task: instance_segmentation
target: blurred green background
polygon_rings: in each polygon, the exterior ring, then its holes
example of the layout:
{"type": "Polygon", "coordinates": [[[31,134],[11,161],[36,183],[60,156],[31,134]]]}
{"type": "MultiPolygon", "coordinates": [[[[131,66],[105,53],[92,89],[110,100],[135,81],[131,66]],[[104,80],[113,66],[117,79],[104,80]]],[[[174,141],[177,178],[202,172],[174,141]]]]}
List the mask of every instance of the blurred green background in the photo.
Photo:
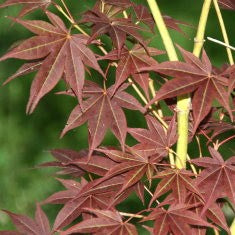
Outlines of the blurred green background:
{"type": "MultiPolygon", "coordinates": [[[[0,87],[0,202],[0,209],[7,209],[13,212],[25,214],[33,216],[35,206],[35,202],[42,201],[54,192],[64,188],[51,177],[56,170],[50,169],[34,169],[39,164],[53,159],[47,151],[56,148],[69,148],[77,150],[87,147],[87,134],[86,125],[69,132],[64,138],[59,139],[60,132],[64,126],[70,112],[75,105],[75,101],[70,97],[54,95],[53,93],[62,89],[63,85],[59,84],[55,90],[42,99],[35,111],[32,115],[26,116],[25,111],[31,82],[34,74],[28,76],[20,77],[4,87],[0,87]]],[[[193,25],[192,28],[184,26],[180,26],[190,37],[185,37],[178,33],[171,31],[174,42],[191,51],[193,47],[193,39],[196,32],[196,28],[199,18],[203,0],[158,0],[159,6],[164,14],[193,25]]],[[[21,26],[14,24],[4,16],[17,16],[19,11],[19,7],[12,6],[5,9],[0,9],[0,55],[1,57],[14,42],[27,38],[32,34],[21,26]]],[[[226,51],[223,47],[207,41],[205,45],[206,50],[214,65],[219,66],[227,61],[226,51]]],[[[16,71],[22,63],[22,61],[11,59],[0,63],[0,83],[4,83],[5,79],[16,71]]],[[[206,35],[217,39],[222,40],[222,36],[218,24],[214,9],[211,9],[206,35]]],[[[231,11],[222,11],[223,15],[229,35],[231,45],[235,46],[235,29],[234,25],[235,19],[235,13],[231,11]]],[[[80,13],[96,2],[89,0],[69,0],[69,4],[76,19],[80,13]]],[[[9,219],[5,214],[0,212],[0,230],[13,228],[9,219]]],[[[232,141],[221,149],[226,156],[232,156],[232,141]]],[[[137,125],[141,125],[140,118],[133,116],[128,112],[129,124],[132,125],[137,121],[137,125]]],[[[163,48],[159,35],[156,35],[151,45],[163,48]]],[[[106,144],[112,144],[117,142],[112,135],[108,133],[104,142],[106,144]]],[[[44,208],[52,218],[55,214],[55,207],[47,206],[44,208]]],[[[190,153],[195,156],[198,154],[195,146],[190,145],[190,153]]],[[[41,12],[37,11],[26,18],[41,17],[41,12]]],[[[135,1],[143,4],[145,1],[135,1]]]]}

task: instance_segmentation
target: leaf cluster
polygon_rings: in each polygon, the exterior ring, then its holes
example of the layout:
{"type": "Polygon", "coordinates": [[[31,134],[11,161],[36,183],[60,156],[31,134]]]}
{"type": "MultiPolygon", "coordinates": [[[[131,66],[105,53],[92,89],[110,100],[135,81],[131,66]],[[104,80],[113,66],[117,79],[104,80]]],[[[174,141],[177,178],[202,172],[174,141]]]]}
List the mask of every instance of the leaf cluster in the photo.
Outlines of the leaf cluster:
{"type": "MultiPolygon", "coordinates": [[[[83,13],[79,21],[75,20],[63,0],[60,5],[54,1],[40,0],[6,0],[0,7],[4,8],[13,5],[23,5],[18,17],[9,19],[32,32],[33,36],[19,43],[0,57],[0,61],[12,58],[24,60],[24,64],[11,76],[7,79],[4,84],[32,72],[36,74],[32,82],[26,111],[29,115],[39,105],[39,101],[60,82],[64,84],[65,89],[59,92],[76,100],[77,104],[73,109],[61,134],[61,138],[69,131],[87,123],[89,149],[77,151],[66,149],[57,149],[50,151],[56,161],[43,163],[40,167],[55,167],[59,169],[57,179],[66,189],[54,193],[37,206],[34,220],[28,217],[3,210],[9,215],[16,227],[17,231],[1,231],[1,234],[28,234],[33,235],[58,234],[97,234],[130,235],[138,234],[137,223],[150,233],[162,235],[206,234],[206,229],[223,230],[230,234],[229,226],[223,211],[223,206],[228,203],[234,210],[235,200],[235,155],[225,161],[219,152],[218,148],[233,137],[220,141],[220,134],[234,130],[234,108],[235,100],[233,91],[235,87],[234,66],[215,68],[204,49],[199,59],[189,51],[177,46],[184,60],[159,62],[158,58],[166,52],[149,45],[152,38],[146,38],[143,32],[147,32],[153,36],[156,32],[152,15],[146,6],[127,0],[107,0],[97,1],[92,8],[83,13]],[[190,131],[189,146],[197,141],[200,157],[187,161],[187,169],[177,169],[174,163],[175,159],[180,158],[175,151],[177,139],[177,118],[176,97],[188,94],[192,96],[192,106],[190,114],[190,131]],[[129,127],[125,109],[138,111],[146,123],[146,128],[129,127]],[[41,208],[45,204],[60,204],[64,206],[59,210],[51,228],[47,217],[41,208]],[[134,208],[134,212],[120,211],[120,206],[134,194],[137,196],[143,210],[139,211],[134,208]],[[112,132],[119,142],[119,146],[101,146],[108,130],[112,132]],[[38,8],[47,17],[47,21],[37,19],[29,20],[24,17],[38,8]],[[201,145],[206,136],[210,157],[201,152],[201,145]],[[135,139],[136,144],[129,146],[126,137],[135,139]],[[166,116],[162,110],[167,106],[172,115],[166,116]],[[64,20],[71,22],[71,27],[66,27],[64,20]],[[114,68],[115,76],[109,71],[114,68]],[[147,221],[152,221],[152,228],[147,221]]],[[[179,25],[191,25],[168,16],[163,16],[166,26],[188,38],[179,25]]],[[[234,1],[219,0],[221,7],[235,10],[234,1]]]]}

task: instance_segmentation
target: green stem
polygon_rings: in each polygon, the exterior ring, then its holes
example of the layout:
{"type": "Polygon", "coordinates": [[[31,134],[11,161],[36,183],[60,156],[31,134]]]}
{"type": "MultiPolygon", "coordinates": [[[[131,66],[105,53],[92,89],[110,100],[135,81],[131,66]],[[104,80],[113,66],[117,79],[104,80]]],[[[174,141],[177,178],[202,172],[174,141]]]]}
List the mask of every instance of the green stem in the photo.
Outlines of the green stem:
{"type": "MultiPolygon", "coordinates": [[[[229,41],[226,30],[223,18],[219,7],[218,2],[217,0],[213,0],[213,2],[216,12],[218,18],[222,33],[224,40],[225,43],[229,45],[229,41]]],[[[228,48],[226,48],[229,61],[230,65],[233,65],[234,63],[234,62],[232,54],[231,49],[227,47],[228,48]]]]}
{"type": "MultiPolygon", "coordinates": [[[[178,132],[177,151],[177,155],[179,156],[176,160],[176,167],[179,168],[185,168],[186,166],[187,151],[188,141],[188,121],[190,102],[190,97],[187,95],[182,96],[178,97],[177,104],[177,108],[178,132]]],[[[153,16],[156,24],[161,36],[168,55],[170,61],[178,61],[178,58],[174,45],[167,29],[161,13],[159,8],[155,0],[147,0],[153,16]]]]}

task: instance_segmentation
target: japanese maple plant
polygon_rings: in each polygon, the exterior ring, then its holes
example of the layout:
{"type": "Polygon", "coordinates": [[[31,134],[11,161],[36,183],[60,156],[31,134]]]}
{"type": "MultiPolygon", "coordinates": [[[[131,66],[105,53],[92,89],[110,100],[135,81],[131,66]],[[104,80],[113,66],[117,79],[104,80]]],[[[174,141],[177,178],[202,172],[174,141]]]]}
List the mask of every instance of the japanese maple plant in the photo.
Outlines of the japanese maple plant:
{"type": "MultiPolygon", "coordinates": [[[[50,151],[56,161],[43,163],[41,167],[57,167],[61,176],[57,178],[65,189],[55,193],[36,205],[35,219],[5,210],[15,225],[17,231],[1,231],[0,234],[28,234],[33,235],[66,234],[95,234],[132,235],[140,233],[166,235],[219,233],[235,234],[235,223],[225,216],[224,207],[235,209],[235,156],[231,156],[226,160],[219,148],[225,143],[233,140],[234,122],[234,105],[235,71],[232,54],[222,16],[221,9],[235,10],[235,0],[203,0],[201,14],[194,39],[190,41],[194,46],[193,52],[187,51],[172,41],[168,29],[174,29],[186,37],[179,24],[191,25],[166,16],[162,16],[157,0],[147,0],[141,4],[128,0],[96,0],[90,9],[82,13],[78,20],[64,0],[6,0],[0,7],[4,8],[19,4],[23,7],[17,17],[10,17],[12,21],[31,31],[35,35],[12,47],[6,54],[0,57],[0,61],[12,58],[20,59],[25,61],[18,71],[6,80],[5,84],[20,76],[35,72],[26,111],[29,115],[34,111],[40,100],[60,82],[64,83],[66,88],[58,93],[69,96],[77,101],[61,134],[61,138],[69,131],[87,123],[89,149],[82,150],[56,149],[50,151]],[[228,59],[220,69],[213,66],[203,46],[205,39],[205,31],[209,12],[214,7],[225,42],[218,42],[226,47],[228,59]],[[51,226],[42,207],[46,204],[63,204],[51,226]],[[137,124],[133,127],[127,126],[126,109],[133,111],[133,120],[137,111],[145,121],[145,129],[137,124]],[[107,130],[111,130],[119,142],[120,147],[102,145],[107,130]],[[161,50],[149,44],[156,34],[166,49],[161,50]],[[38,9],[46,20],[36,19],[27,19],[29,14],[38,9]],[[187,149],[190,144],[194,145],[197,158],[188,155],[187,149]],[[140,211],[136,206],[137,200],[130,200],[134,193],[143,205],[140,211]],[[133,208],[131,212],[120,206],[128,200],[129,206],[133,208]],[[208,152],[202,151],[202,144],[208,148],[208,152]],[[127,137],[132,139],[132,145],[128,144],[127,137]],[[166,61],[159,62],[162,54],[166,61]],[[231,134],[225,138],[221,133],[231,134]]],[[[76,4],[84,4],[87,0],[79,0],[76,4]]]]}

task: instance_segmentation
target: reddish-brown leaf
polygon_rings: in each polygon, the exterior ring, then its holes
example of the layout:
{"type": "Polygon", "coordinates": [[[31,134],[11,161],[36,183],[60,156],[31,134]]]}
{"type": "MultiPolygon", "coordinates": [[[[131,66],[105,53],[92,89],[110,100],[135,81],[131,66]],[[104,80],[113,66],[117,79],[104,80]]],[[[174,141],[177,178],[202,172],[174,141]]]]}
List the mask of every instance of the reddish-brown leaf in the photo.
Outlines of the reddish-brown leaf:
{"type": "Polygon", "coordinates": [[[176,125],[174,116],[173,118],[168,129],[167,134],[160,123],[154,118],[150,116],[146,116],[146,120],[148,125],[149,130],[138,128],[128,128],[128,132],[138,141],[140,142],[140,143],[134,146],[134,148],[146,153],[146,155],[150,156],[156,154],[160,155],[161,156],[165,156],[169,153],[169,149],[176,141],[176,125]]]}
{"type": "Polygon", "coordinates": [[[200,123],[208,114],[211,109],[213,100],[218,100],[223,107],[229,112],[231,118],[232,120],[232,114],[231,109],[229,103],[229,95],[226,90],[228,80],[227,78],[213,72],[211,63],[206,54],[203,50],[202,56],[202,60],[200,60],[195,56],[191,53],[186,51],[181,48],[180,50],[183,56],[184,56],[185,62],[164,62],[153,67],[144,69],[145,70],[153,70],[163,74],[175,77],[175,78],[165,83],[156,94],[154,98],[148,105],[148,106],[159,100],[173,97],[189,93],[194,91],[192,102],[193,113],[194,119],[194,124],[193,132],[194,134],[200,123]]]}
{"type": "Polygon", "coordinates": [[[101,235],[102,234],[113,234],[132,235],[136,235],[138,234],[136,229],[135,226],[127,222],[123,222],[119,212],[115,211],[107,210],[101,210],[86,208],[85,210],[97,216],[90,219],[85,220],[73,226],[65,231],[61,233],[61,235],[65,235],[73,233],[92,233],[101,235]]]}
{"type": "MultiPolygon", "coordinates": [[[[6,231],[5,235],[9,234],[10,235],[17,234],[36,235],[50,235],[51,233],[50,225],[47,217],[45,213],[44,213],[39,205],[38,203],[35,215],[35,221],[32,219],[26,216],[17,214],[4,210],[3,211],[7,213],[11,218],[11,219],[19,232],[19,233],[16,232],[6,231]]],[[[1,230],[0,233],[2,234],[1,230]]]]}
{"type": "MultiPolygon", "coordinates": [[[[143,194],[141,185],[135,185],[129,188],[124,192],[116,197],[117,193],[121,188],[124,182],[124,177],[120,176],[116,176],[104,182],[100,183],[100,179],[97,179],[88,183],[83,180],[84,182],[81,189],[75,190],[78,192],[68,200],[66,198],[62,198],[64,195],[63,193],[67,191],[62,191],[55,194],[48,198],[52,198],[51,202],[57,204],[65,204],[58,214],[55,221],[54,226],[54,230],[60,229],[70,224],[74,220],[80,216],[83,212],[83,208],[88,207],[91,209],[104,209],[111,208],[126,199],[133,191],[137,193],[138,196],[143,194]],[[62,202],[61,199],[65,200],[65,202],[62,202]],[[55,196],[60,195],[57,197],[55,196]]],[[[51,203],[47,198],[46,202],[51,203]]],[[[67,192],[69,191],[71,192],[70,188],[67,192]]],[[[69,196],[69,193],[65,195],[69,196]]]]}
{"type": "Polygon", "coordinates": [[[102,141],[105,135],[107,129],[110,128],[119,141],[123,149],[124,149],[126,135],[127,133],[127,127],[126,118],[122,108],[125,108],[144,111],[139,102],[135,98],[124,91],[127,86],[120,87],[117,91],[113,97],[113,86],[106,90],[100,87],[95,83],[91,82],[87,82],[87,86],[84,87],[84,96],[89,97],[88,99],[83,102],[83,111],[79,105],[77,105],[72,112],[62,133],[62,137],[68,131],[77,127],[88,121],[88,126],[90,137],[89,143],[90,147],[90,154],[102,141]]]}
{"type": "Polygon", "coordinates": [[[127,35],[131,36],[136,40],[143,46],[144,46],[147,52],[147,48],[145,43],[143,39],[138,32],[140,30],[144,31],[142,30],[144,29],[137,25],[132,23],[130,19],[119,18],[108,15],[97,10],[90,10],[84,14],[83,17],[82,22],[88,22],[93,24],[92,30],[92,34],[90,40],[92,40],[103,34],[108,34],[111,38],[113,43],[117,50],[119,55],[120,55],[122,49],[126,40],[127,36],[127,35]]]}
{"type": "Polygon", "coordinates": [[[168,169],[164,171],[157,174],[154,178],[160,178],[161,180],[158,184],[156,188],[150,203],[151,204],[159,197],[170,191],[172,191],[171,195],[174,198],[175,202],[181,203],[185,203],[186,197],[188,192],[191,192],[196,194],[203,198],[202,194],[201,194],[199,189],[194,183],[192,178],[190,177],[194,175],[190,172],[183,169],[182,170],[176,169],[168,169]]]}
{"type": "Polygon", "coordinates": [[[0,3],[0,8],[4,8],[9,6],[21,4],[23,5],[23,7],[20,12],[19,15],[19,17],[22,17],[27,14],[39,8],[43,9],[41,10],[46,10],[47,7],[51,4],[51,0],[8,0],[1,4],[0,3]]]}
{"type": "Polygon", "coordinates": [[[28,20],[14,19],[16,22],[21,24],[32,32],[38,35],[28,39],[2,57],[1,56],[0,61],[10,58],[17,58],[27,60],[43,59],[45,57],[33,82],[31,87],[30,96],[27,107],[27,112],[31,113],[35,108],[42,97],[55,87],[58,82],[61,78],[64,72],[66,81],[80,101],[82,105],[82,92],[85,76],[85,65],[93,68],[102,74],[103,73],[98,64],[95,55],[86,45],[90,37],[78,34],[71,35],[60,18],[52,13],[48,12],[46,13],[52,24],[39,20],[28,20]]]}
{"type": "Polygon", "coordinates": [[[148,216],[143,219],[143,221],[154,220],[154,231],[153,231],[155,235],[166,235],[170,233],[176,234],[179,235],[185,235],[192,234],[193,228],[193,226],[214,227],[212,225],[193,212],[188,210],[190,207],[184,204],[179,204],[171,206],[170,207],[167,211],[162,209],[163,208],[155,208],[148,216]]]}
{"type": "Polygon", "coordinates": [[[195,164],[204,168],[199,175],[196,180],[197,185],[200,189],[203,194],[206,201],[205,205],[202,212],[203,213],[219,198],[225,198],[225,197],[229,198],[231,202],[235,205],[235,166],[234,168],[235,161],[235,157],[232,157],[225,161],[223,159],[221,155],[217,151],[210,147],[209,148],[210,153],[213,158],[205,157],[192,160],[190,161],[195,164]]]}
{"type": "MultiPolygon", "coordinates": [[[[146,52],[142,46],[138,44],[137,44],[130,50],[129,50],[125,47],[121,50],[120,58],[116,72],[116,78],[115,80],[114,93],[120,85],[125,81],[126,81],[129,76],[132,76],[133,78],[139,85],[143,90],[148,98],[149,98],[149,77],[148,73],[137,73],[141,68],[151,66],[157,65],[157,61],[150,56],[152,56],[158,55],[166,53],[164,52],[154,48],[148,47],[148,50],[149,56],[146,52]]],[[[115,60],[119,59],[118,50],[114,50],[109,53],[101,58],[102,59],[115,60]]]]}

